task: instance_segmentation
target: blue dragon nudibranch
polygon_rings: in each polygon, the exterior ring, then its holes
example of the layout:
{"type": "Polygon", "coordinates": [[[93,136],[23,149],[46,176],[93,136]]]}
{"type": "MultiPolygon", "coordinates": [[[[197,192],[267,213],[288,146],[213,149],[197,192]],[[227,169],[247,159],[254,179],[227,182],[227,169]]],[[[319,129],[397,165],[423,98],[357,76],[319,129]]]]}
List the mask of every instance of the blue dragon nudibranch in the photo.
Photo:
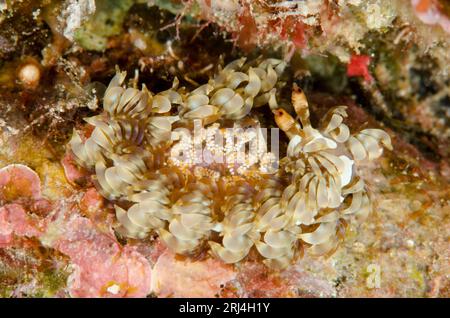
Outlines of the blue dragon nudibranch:
{"type": "MultiPolygon", "coordinates": [[[[307,99],[302,91],[295,86],[292,95],[292,103],[298,116],[298,121],[277,105],[276,96],[279,79],[286,65],[282,60],[272,59],[248,63],[242,58],[228,64],[207,83],[189,92],[175,79],[171,89],[153,95],[144,85],[142,89],[124,87],[125,73],[119,71],[111,81],[105,93],[102,114],[85,119],[95,129],[84,142],[75,130],[69,145],[79,164],[94,172],[93,178],[97,188],[104,197],[114,202],[117,219],[116,232],[126,237],[141,239],[156,232],[162,241],[175,253],[190,254],[209,246],[211,254],[228,263],[236,263],[245,258],[252,249],[258,252],[268,266],[284,268],[297,258],[302,247],[308,247],[311,254],[320,255],[331,253],[337,246],[346,223],[363,218],[371,211],[371,203],[363,180],[356,175],[355,165],[362,160],[370,160],[380,157],[384,147],[392,149],[389,135],[381,129],[366,129],[353,134],[343,122],[347,115],[345,106],[334,107],[326,114],[319,128],[313,128],[310,122],[307,99]],[[289,138],[286,156],[280,160],[280,169],[265,174],[255,166],[264,162],[255,160],[244,165],[243,173],[236,175],[225,169],[210,168],[211,174],[198,174],[193,160],[184,165],[169,159],[170,151],[181,145],[180,130],[191,131],[194,119],[200,121],[206,132],[198,142],[205,143],[208,139],[208,128],[216,127],[220,128],[231,121],[236,125],[251,123],[259,135],[260,123],[253,114],[254,108],[268,104],[278,126],[289,138]]],[[[265,145],[256,152],[267,155],[265,145]]]]}

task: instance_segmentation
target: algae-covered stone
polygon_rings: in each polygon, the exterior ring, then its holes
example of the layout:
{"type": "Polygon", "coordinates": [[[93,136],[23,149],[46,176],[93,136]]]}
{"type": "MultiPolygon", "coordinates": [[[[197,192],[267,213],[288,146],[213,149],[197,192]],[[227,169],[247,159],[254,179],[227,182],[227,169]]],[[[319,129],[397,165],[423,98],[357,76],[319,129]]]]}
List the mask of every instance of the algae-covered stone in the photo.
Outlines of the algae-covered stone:
{"type": "Polygon", "coordinates": [[[85,49],[97,51],[102,51],[106,49],[108,37],[119,34],[122,29],[122,24],[128,11],[135,1],[133,0],[96,0],[96,11],[94,15],[82,25],[79,29],[75,31],[75,41],[85,49]]]}

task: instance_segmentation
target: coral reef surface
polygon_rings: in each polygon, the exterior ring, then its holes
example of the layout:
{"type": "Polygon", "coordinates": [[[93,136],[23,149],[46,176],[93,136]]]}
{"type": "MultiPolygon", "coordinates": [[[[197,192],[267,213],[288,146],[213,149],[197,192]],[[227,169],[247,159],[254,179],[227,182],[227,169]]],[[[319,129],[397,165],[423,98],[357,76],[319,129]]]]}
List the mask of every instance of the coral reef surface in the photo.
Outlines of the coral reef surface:
{"type": "Polygon", "coordinates": [[[0,3],[0,297],[449,297],[450,131],[450,81],[449,77],[450,5],[445,0],[255,0],[13,0],[0,3]]]}

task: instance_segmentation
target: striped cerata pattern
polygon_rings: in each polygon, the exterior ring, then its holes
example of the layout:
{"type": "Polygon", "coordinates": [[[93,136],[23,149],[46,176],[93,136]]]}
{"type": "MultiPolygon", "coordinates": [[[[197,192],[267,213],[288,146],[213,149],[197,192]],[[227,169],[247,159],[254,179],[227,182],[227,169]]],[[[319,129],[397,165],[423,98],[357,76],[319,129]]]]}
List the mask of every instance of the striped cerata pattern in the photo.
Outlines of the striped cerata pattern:
{"type": "Polygon", "coordinates": [[[141,89],[124,85],[126,72],[117,72],[107,88],[103,102],[103,113],[85,120],[94,128],[88,137],[75,131],[69,145],[78,164],[92,171],[94,183],[101,194],[114,203],[117,220],[115,231],[125,237],[140,239],[156,234],[175,253],[191,255],[208,248],[211,254],[227,263],[237,263],[252,253],[260,256],[267,265],[277,268],[286,267],[306,250],[315,255],[331,254],[343,237],[347,223],[361,221],[370,213],[372,206],[364,181],[356,174],[356,167],[360,161],[377,159],[385,148],[392,149],[389,135],[381,129],[367,129],[352,133],[344,121],[347,116],[346,106],[338,106],[329,110],[316,129],[310,123],[308,102],[303,92],[295,85],[292,94],[292,104],[296,114],[295,118],[277,104],[277,90],[281,84],[280,78],[287,63],[277,59],[248,62],[243,57],[221,68],[209,82],[189,92],[175,79],[170,89],[153,95],[144,85],[141,89]],[[254,114],[255,108],[268,105],[278,126],[289,138],[285,156],[280,161],[280,169],[271,175],[254,172],[237,176],[219,170],[211,177],[196,174],[193,169],[173,165],[168,158],[171,149],[179,143],[176,137],[180,128],[192,130],[193,120],[200,120],[203,127],[221,126],[230,121],[240,124],[250,119],[261,127],[254,114]]]}

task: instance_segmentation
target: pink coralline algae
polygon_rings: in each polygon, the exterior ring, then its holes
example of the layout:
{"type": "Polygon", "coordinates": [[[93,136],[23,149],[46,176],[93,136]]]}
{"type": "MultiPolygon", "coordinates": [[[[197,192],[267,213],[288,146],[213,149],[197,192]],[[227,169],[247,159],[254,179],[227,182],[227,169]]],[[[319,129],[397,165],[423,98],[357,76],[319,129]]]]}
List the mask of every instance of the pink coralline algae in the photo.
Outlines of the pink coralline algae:
{"type": "Polygon", "coordinates": [[[141,255],[131,248],[126,247],[122,248],[112,235],[98,232],[90,220],[76,215],[64,225],[64,234],[56,241],[55,246],[58,250],[70,257],[75,269],[69,279],[69,286],[70,294],[74,297],[145,297],[150,291],[150,284],[151,270],[149,262],[141,255]]]}
{"type": "Polygon", "coordinates": [[[33,220],[25,211],[21,205],[17,204],[8,204],[0,208],[0,248],[8,247],[13,244],[14,240],[14,236],[23,237],[21,236],[28,237],[39,236],[41,232],[38,227],[36,220],[33,220]]]}
{"type": "Polygon", "coordinates": [[[71,152],[67,152],[61,161],[65,174],[67,181],[73,185],[78,185],[85,184],[87,180],[88,176],[88,173],[82,168],[77,165],[71,152]]]}
{"type": "Polygon", "coordinates": [[[188,259],[182,260],[177,258],[175,254],[167,250],[158,259],[154,267],[152,275],[152,290],[160,297],[187,297],[194,298],[203,297],[208,298],[217,297],[220,293],[221,286],[234,279],[236,275],[231,266],[214,259],[208,259],[201,261],[195,261],[188,259]]]}
{"type": "Polygon", "coordinates": [[[12,164],[0,169],[0,201],[11,201],[22,198],[37,199],[41,197],[40,178],[33,170],[26,166],[21,164],[12,164]]]}
{"type": "MultiPolygon", "coordinates": [[[[19,164],[14,164],[0,169],[0,202],[10,202],[21,201],[31,199],[37,203],[32,205],[32,208],[37,209],[41,208],[44,202],[41,198],[40,180],[38,175],[31,169],[26,166],[19,164]]],[[[37,220],[28,215],[22,205],[15,203],[11,203],[0,207],[0,249],[9,246],[14,243],[14,236],[20,237],[23,236],[30,237],[39,235],[41,233],[38,227],[37,220]]]]}
{"type": "Polygon", "coordinates": [[[271,298],[285,297],[289,296],[288,291],[289,287],[287,281],[282,280],[278,275],[272,275],[264,265],[254,261],[244,263],[238,276],[238,280],[243,289],[243,296],[253,298],[262,298],[266,297],[271,298]]]}
{"type": "MultiPolygon", "coordinates": [[[[14,246],[16,237],[38,238],[46,245],[55,249],[69,257],[72,264],[73,271],[69,278],[68,287],[70,295],[74,297],[144,297],[150,293],[151,268],[149,261],[132,247],[123,247],[118,243],[113,234],[102,231],[89,219],[80,215],[77,208],[66,209],[64,213],[59,213],[68,202],[55,202],[57,213],[49,213],[45,217],[34,212],[43,210],[47,213],[53,204],[41,197],[41,186],[39,176],[31,169],[26,166],[14,164],[0,170],[0,197],[2,201],[13,202],[0,207],[0,248],[4,248],[14,246]]],[[[101,208],[103,199],[96,200],[95,191],[88,191],[83,202],[86,209],[101,208]]]]}
{"type": "Polygon", "coordinates": [[[85,214],[90,215],[102,209],[104,205],[104,200],[103,198],[94,187],[87,189],[80,202],[80,207],[85,214]]]}
{"type": "Polygon", "coordinates": [[[450,20],[442,11],[442,5],[436,0],[411,0],[416,15],[420,20],[426,24],[433,25],[440,25],[445,32],[450,33],[450,20]]]}

